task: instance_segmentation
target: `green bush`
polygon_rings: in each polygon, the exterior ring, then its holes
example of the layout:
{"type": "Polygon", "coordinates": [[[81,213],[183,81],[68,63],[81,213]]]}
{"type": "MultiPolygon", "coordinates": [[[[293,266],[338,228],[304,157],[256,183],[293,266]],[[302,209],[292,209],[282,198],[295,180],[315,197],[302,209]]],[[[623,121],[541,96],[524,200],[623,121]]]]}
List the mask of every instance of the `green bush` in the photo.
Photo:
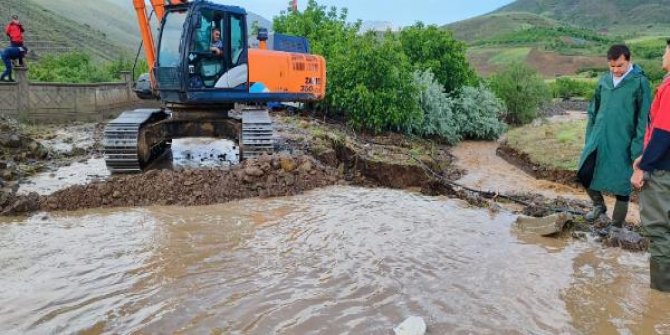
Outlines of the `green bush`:
{"type": "Polygon", "coordinates": [[[543,103],[549,100],[551,94],[547,85],[537,72],[523,64],[519,63],[513,63],[506,68],[501,72],[491,77],[490,82],[491,87],[498,97],[504,101],[507,109],[507,122],[514,124],[525,124],[529,123],[537,117],[538,107],[543,103]]]}
{"type": "Polygon", "coordinates": [[[457,144],[461,139],[488,140],[497,139],[507,128],[503,121],[505,109],[503,102],[491,91],[483,85],[476,87],[464,87],[450,95],[444,92],[444,88],[434,77],[430,71],[418,72],[414,74],[416,84],[421,88],[421,104],[424,114],[424,121],[422,127],[416,131],[423,136],[436,137],[441,139],[450,144],[457,144]]]}
{"type": "Polygon", "coordinates": [[[663,70],[660,56],[657,60],[641,60],[635,61],[642,69],[647,77],[652,82],[658,82],[662,81],[665,76],[667,72],[663,70]]]}
{"type": "Polygon", "coordinates": [[[459,124],[461,120],[457,119],[452,111],[454,107],[454,101],[445,93],[444,88],[435,78],[433,74],[429,71],[415,71],[414,78],[416,84],[420,90],[420,101],[424,116],[423,125],[414,131],[422,136],[435,137],[439,138],[452,145],[458,143],[461,139],[459,124]]]}
{"type": "Polygon", "coordinates": [[[631,52],[632,56],[634,60],[639,59],[661,59],[665,51],[666,41],[662,38],[656,38],[632,43],[629,45],[631,52]]]}
{"type": "Polygon", "coordinates": [[[459,123],[460,133],[461,137],[466,139],[481,140],[494,140],[498,138],[507,130],[507,126],[502,120],[505,116],[505,105],[492,91],[482,84],[477,87],[464,87],[458,91],[458,95],[454,100],[454,107],[453,111],[459,123]]]}
{"type": "Polygon", "coordinates": [[[418,90],[412,79],[412,67],[397,37],[391,33],[381,37],[371,33],[359,35],[360,22],[348,23],[346,9],[339,10],[333,6],[329,9],[311,0],[303,12],[283,12],[274,19],[273,27],[276,32],[307,37],[314,53],[322,55],[327,59],[328,73],[328,83],[325,101],[319,106],[329,112],[346,117],[348,122],[356,128],[377,132],[388,130],[410,132],[421,124],[423,118],[418,99],[418,90]]]}
{"type": "MultiPolygon", "coordinates": [[[[133,68],[133,63],[126,59],[120,59],[116,61],[103,64],[94,63],[89,55],[76,52],[56,55],[48,55],[33,63],[29,63],[29,71],[28,73],[30,80],[38,82],[84,83],[112,82],[121,80],[120,71],[129,71],[133,68]]],[[[136,76],[143,72],[147,71],[146,62],[142,62],[136,70],[136,76]]]]}
{"type": "Polygon", "coordinates": [[[451,31],[441,29],[434,25],[424,26],[421,22],[404,29],[399,33],[403,51],[417,70],[430,70],[438,81],[442,84],[448,93],[456,90],[463,86],[476,84],[478,78],[466,59],[466,44],[454,39],[451,31]]]}
{"type": "Polygon", "coordinates": [[[595,82],[577,80],[565,77],[555,79],[557,80],[549,85],[554,98],[570,99],[571,98],[583,98],[587,100],[590,100],[594,93],[598,82],[595,82]]]}

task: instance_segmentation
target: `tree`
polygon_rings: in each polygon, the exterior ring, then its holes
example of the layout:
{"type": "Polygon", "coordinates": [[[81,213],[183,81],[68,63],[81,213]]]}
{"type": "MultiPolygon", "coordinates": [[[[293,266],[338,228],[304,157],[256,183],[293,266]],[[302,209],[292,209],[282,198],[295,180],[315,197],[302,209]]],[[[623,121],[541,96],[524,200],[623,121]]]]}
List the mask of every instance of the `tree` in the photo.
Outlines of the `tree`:
{"type": "Polygon", "coordinates": [[[443,30],[434,25],[426,26],[420,22],[414,25],[404,29],[400,33],[400,39],[404,53],[409,57],[409,60],[417,70],[429,70],[434,74],[436,79],[444,86],[447,93],[454,91],[463,86],[469,85],[473,85],[477,83],[477,76],[470,66],[466,58],[466,48],[465,44],[454,39],[450,30],[443,30]]]}
{"type": "Polygon", "coordinates": [[[360,22],[347,23],[347,10],[320,6],[315,0],[310,0],[304,12],[282,12],[280,16],[275,17],[273,27],[277,32],[306,37],[310,42],[312,52],[324,56],[327,61],[328,84],[325,101],[320,107],[328,111],[344,116],[350,124],[359,129],[365,129],[375,132],[390,130],[408,132],[415,128],[415,124],[421,123],[423,115],[419,106],[417,89],[412,80],[412,67],[408,59],[402,51],[402,47],[397,37],[391,34],[381,37],[371,33],[359,36],[360,22]]]}
{"type": "Polygon", "coordinates": [[[536,71],[521,63],[512,63],[501,72],[491,77],[490,82],[491,87],[498,97],[504,101],[507,108],[507,119],[509,123],[516,124],[525,124],[529,123],[537,117],[537,111],[540,105],[549,100],[551,93],[544,81],[536,71]]]}

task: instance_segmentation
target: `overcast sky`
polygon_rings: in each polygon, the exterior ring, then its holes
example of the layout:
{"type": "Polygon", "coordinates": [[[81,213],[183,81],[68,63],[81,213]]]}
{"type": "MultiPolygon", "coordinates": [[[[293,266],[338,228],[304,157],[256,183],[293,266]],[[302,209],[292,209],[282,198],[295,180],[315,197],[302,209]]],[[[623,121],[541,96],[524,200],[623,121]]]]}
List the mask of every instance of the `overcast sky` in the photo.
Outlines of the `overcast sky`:
{"type": "MultiPolygon", "coordinates": [[[[394,1],[384,0],[316,0],[319,4],[328,6],[345,7],[349,9],[349,19],[353,21],[359,19],[366,21],[388,21],[397,26],[407,26],[419,21],[429,24],[441,25],[465,19],[487,13],[504,5],[513,2],[512,0],[398,0],[394,1]]],[[[270,20],[282,10],[286,9],[289,0],[228,0],[224,3],[243,7],[270,20]]],[[[299,9],[305,9],[308,0],[298,0],[299,9]]]]}

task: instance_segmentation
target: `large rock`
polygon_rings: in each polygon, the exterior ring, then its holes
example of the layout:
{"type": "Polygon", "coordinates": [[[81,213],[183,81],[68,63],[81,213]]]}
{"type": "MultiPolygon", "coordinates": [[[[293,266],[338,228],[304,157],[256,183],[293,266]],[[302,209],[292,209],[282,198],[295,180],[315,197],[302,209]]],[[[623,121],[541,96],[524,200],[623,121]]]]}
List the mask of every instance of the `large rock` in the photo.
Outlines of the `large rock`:
{"type": "Polygon", "coordinates": [[[543,236],[550,236],[561,232],[567,223],[573,219],[568,213],[558,213],[552,215],[541,217],[533,217],[521,215],[517,217],[516,224],[519,229],[526,232],[537,234],[543,236]]]}

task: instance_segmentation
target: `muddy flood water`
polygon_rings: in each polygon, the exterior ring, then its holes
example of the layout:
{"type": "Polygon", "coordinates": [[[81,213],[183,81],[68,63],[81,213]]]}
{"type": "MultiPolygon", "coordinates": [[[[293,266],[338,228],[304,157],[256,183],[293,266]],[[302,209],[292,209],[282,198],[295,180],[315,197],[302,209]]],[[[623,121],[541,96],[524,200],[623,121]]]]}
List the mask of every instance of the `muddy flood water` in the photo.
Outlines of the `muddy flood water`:
{"type": "Polygon", "coordinates": [[[603,247],[595,242],[542,238],[518,232],[513,225],[515,215],[503,212],[494,214],[442,197],[428,197],[405,191],[335,186],[293,197],[248,200],[207,207],[160,207],[39,214],[26,218],[0,218],[0,334],[107,334],[392,334],[391,329],[411,314],[424,317],[430,334],[670,334],[670,297],[648,289],[647,255],[603,247]]]}

